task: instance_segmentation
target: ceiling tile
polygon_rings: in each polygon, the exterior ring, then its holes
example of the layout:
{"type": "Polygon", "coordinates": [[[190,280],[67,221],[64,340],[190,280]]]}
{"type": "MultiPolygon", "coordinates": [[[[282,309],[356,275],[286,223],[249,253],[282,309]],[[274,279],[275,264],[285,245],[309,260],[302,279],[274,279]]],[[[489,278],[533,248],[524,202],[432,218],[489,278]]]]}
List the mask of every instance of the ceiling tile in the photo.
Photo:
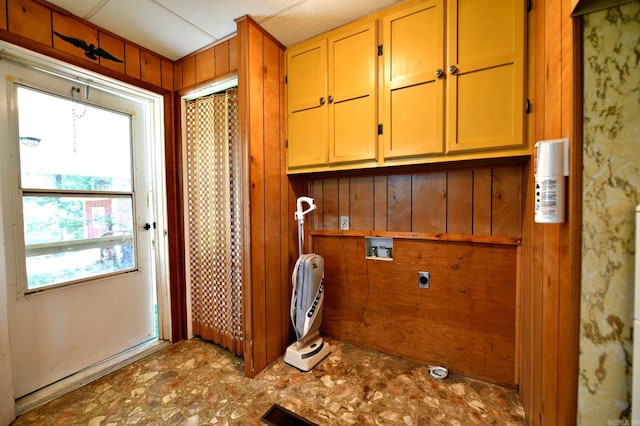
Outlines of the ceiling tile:
{"type": "Polygon", "coordinates": [[[215,41],[211,36],[155,2],[151,0],[110,0],[89,20],[93,23],[170,59],[175,60],[181,57],[215,41]]]}
{"type": "Polygon", "coordinates": [[[264,16],[256,15],[252,16],[261,26],[287,47],[291,45],[340,26],[367,15],[385,7],[398,2],[398,0],[360,0],[356,1],[332,0],[308,0],[302,1],[274,16],[264,16]]]}
{"type": "Polygon", "coordinates": [[[259,15],[269,16],[294,4],[303,2],[306,0],[245,0],[241,1],[235,0],[154,0],[154,1],[187,20],[217,39],[225,38],[236,32],[236,26],[235,19],[248,15],[254,16],[259,15]]]}
{"type": "Polygon", "coordinates": [[[87,16],[102,3],[104,3],[109,0],[87,0],[83,1],[71,0],[48,0],[48,2],[53,4],[75,15],[84,19],[88,19],[87,16]]]}

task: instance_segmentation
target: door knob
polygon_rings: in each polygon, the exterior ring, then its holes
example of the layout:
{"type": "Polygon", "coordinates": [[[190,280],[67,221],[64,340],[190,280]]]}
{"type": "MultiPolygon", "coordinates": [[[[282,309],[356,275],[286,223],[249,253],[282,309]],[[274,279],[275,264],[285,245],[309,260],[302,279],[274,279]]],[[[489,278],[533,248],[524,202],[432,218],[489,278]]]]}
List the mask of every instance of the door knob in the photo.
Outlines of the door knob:
{"type": "Polygon", "coordinates": [[[333,99],[334,100],[332,96],[330,95],[328,98],[328,102],[331,103],[333,103],[333,99]]]}
{"type": "Polygon", "coordinates": [[[434,73],[435,77],[438,78],[442,78],[444,75],[444,71],[441,69],[437,69],[434,73]]]}
{"type": "Polygon", "coordinates": [[[448,72],[451,74],[453,74],[457,73],[458,69],[456,65],[452,65],[448,68],[448,72]]]}
{"type": "Polygon", "coordinates": [[[320,105],[324,105],[325,104],[325,100],[324,97],[321,97],[319,101],[320,105]]]}

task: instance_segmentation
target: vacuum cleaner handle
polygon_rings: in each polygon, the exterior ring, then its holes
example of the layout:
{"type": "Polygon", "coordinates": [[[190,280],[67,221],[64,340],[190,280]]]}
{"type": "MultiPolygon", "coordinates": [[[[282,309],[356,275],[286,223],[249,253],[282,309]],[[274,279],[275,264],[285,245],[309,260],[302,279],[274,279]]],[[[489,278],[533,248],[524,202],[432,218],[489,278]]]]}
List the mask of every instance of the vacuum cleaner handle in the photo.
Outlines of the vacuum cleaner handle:
{"type": "Polygon", "coordinates": [[[303,222],[303,216],[312,211],[316,209],[316,205],[314,203],[314,199],[309,197],[299,197],[297,200],[297,210],[294,214],[295,219],[299,221],[303,222]],[[309,208],[303,211],[303,203],[308,204],[309,208]]]}

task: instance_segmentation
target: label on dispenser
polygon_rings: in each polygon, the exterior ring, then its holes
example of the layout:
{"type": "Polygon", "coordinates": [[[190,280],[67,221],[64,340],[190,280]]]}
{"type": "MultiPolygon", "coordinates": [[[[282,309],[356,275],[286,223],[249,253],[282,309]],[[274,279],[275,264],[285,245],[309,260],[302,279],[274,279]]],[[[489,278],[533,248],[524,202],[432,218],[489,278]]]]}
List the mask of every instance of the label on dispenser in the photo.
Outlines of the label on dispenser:
{"type": "Polygon", "coordinates": [[[535,207],[535,221],[539,223],[560,223],[564,221],[564,204],[563,200],[564,178],[563,176],[540,178],[536,180],[535,207]]]}

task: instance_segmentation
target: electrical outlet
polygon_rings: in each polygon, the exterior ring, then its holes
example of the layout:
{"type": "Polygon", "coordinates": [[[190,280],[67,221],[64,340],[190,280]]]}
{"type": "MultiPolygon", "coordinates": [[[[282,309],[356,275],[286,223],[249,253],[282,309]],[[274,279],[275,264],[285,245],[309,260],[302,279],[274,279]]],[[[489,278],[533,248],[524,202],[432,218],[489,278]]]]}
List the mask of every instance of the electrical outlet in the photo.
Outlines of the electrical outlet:
{"type": "Polygon", "coordinates": [[[428,272],[423,272],[419,271],[418,274],[418,285],[420,288],[424,288],[428,289],[430,286],[430,273],[428,272]]]}
{"type": "Polygon", "coordinates": [[[348,230],[349,228],[349,216],[340,216],[340,229],[343,230],[348,230]]]}

